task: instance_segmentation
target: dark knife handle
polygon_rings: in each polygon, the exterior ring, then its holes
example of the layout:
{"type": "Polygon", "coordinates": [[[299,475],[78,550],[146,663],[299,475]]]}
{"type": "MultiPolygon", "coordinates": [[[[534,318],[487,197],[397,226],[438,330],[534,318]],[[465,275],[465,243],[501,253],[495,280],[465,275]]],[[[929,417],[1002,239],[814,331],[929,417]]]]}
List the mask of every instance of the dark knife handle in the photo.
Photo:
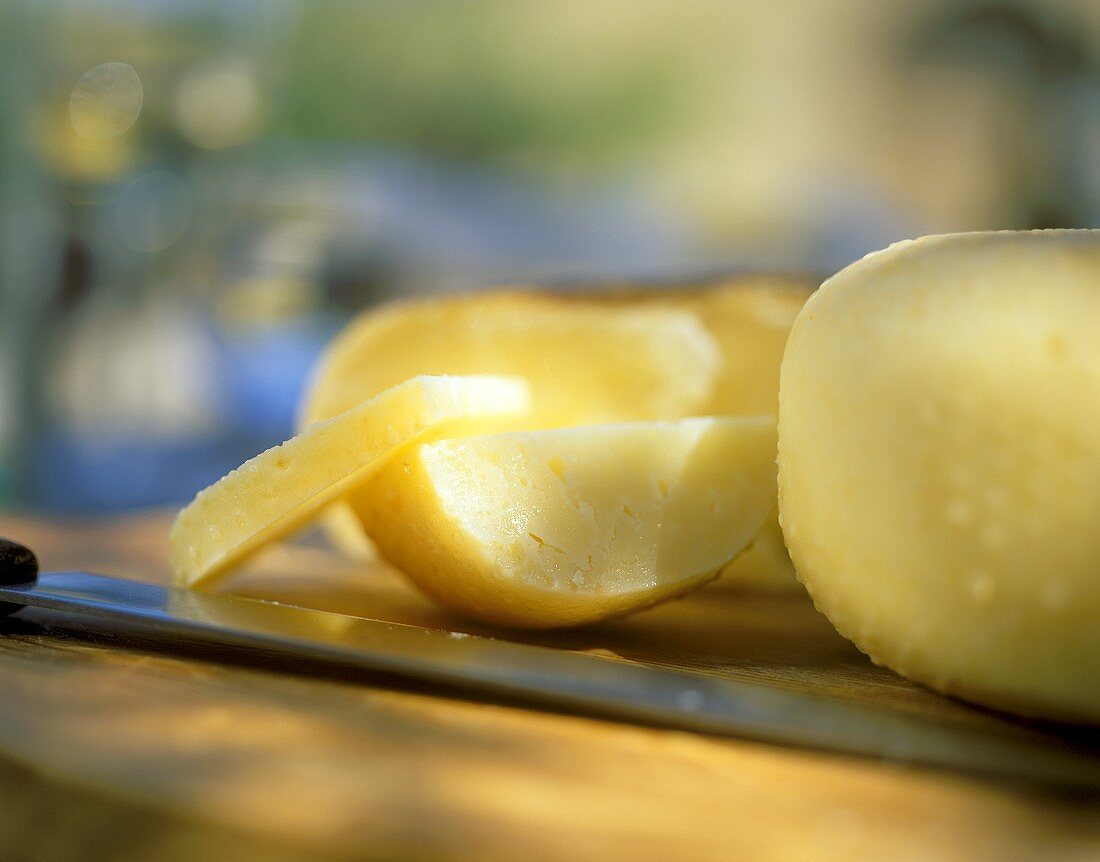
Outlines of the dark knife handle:
{"type": "MultiPolygon", "coordinates": [[[[38,561],[34,553],[28,548],[20,544],[0,537],[0,583],[7,585],[33,583],[37,578],[39,567],[38,561]]],[[[21,605],[10,603],[0,603],[0,616],[10,614],[21,609],[21,605]]]]}

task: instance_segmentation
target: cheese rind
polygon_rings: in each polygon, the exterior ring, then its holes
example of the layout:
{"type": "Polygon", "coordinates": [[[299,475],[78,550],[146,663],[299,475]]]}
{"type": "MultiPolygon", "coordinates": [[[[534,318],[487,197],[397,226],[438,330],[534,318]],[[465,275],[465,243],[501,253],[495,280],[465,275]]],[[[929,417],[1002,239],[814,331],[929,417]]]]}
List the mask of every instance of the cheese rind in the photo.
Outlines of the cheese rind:
{"type": "Polygon", "coordinates": [[[636,307],[673,310],[695,314],[716,343],[720,356],[717,374],[710,395],[697,411],[697,415],[750,415],[775,414],[777,410],[780,366],[789,332],[800,310],[820,281],[804,276],[765,274],[740,275],[704,284],[648,287],[608,293],[605,300],[593,293],[593,300],[615,304],[619,307],[636,307]]]}
{"type": "Polygon", "coordinates": [[[408,449],[353,494],[355,507],[382,554],[437,600],[465,615],[498,625],[545,627],[581,624],[638,609],[702,585],[749,544],[773,509],[775,429],[773,417],[712,418],[520,432],[443,441],[408,449]]]}
{"type": "Polygon", "coordinates": [[[224,573],[259,548],[306,524],[325,506],[348,492],[403,447],[441,436],[482,431],[485,419],[513,420],[530,406],[526,384],[512,377],[418,377],[391,388],[330,420],[310,425],[294,438],[255,457],[202,492],[178,516],[171,530],[172,565],[180,585],[197,586],[224,573]]]}
{"type": "Polygon", "coordinates": [[[363,314],[333,341],[319,364],[303,405],[301,425],[328,418],[400,381],[419,374],[506,374],[524,378],[531,388],[533,410],[523,418],[522,427],[531,428],[682,417],[696,413],[712,392],[720,361],[718,346],[695,315],[679,309],[598,307],[547,294],[498,292],[395,303],[363,314]]]}
{"type": "Polygon", "coordinates": [[[1100,309],[1100,230],[945,235],[899,244],[855,263],[825,283],[805,307],[792,331],[782,368],[779,432],[780,511],[785,537],[800,578],[833,624],[875,660],[942,691],[990,705],[1039,716],[1100,721],[1100,309]]]}

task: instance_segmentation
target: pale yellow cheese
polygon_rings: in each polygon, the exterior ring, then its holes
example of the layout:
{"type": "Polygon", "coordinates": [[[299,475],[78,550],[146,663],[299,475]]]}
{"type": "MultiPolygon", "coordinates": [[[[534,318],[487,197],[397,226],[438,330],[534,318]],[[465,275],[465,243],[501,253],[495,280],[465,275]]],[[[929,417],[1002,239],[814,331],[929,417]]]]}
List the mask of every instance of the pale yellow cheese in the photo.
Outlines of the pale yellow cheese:
{"type": "Polygon", "coordinates": [[[694,419],[521,432],[448,440],[408,449],[357,490],[353,500],[367,530],[386,558],[442,603],[470,617],[498,624],[539,627],[579,624],[628,612],[701,586],[747,546],[773,509],[775,431],[773,417],[694,419]]]}
{"type": "Polygon", "coordinates": [[[484,427],[485,420],[512,421],[530,407],[526,384],[516,378],[474,377],[418,377],[391,388],[329,420],[311,425],[287,442],[262,453],[199,494],[179,515],[171,531],[172,566],[181,585],[196,586],[225,572],[260,547],[308,523],[326,505],[344,495],[405,446],[446,435],[468,433],[484,427]]]}
{"type": "MultiPolygon", "coordinates": [[[[689,311],[697,315],[717,344],[721,355],[718,374],[709,399],[700,409],[700,415],[738,415],[773,414],[777,412],[780,367],[788,335],[796,317],[818,282],[805,276],[774,274],[744,274],[701,285],[683,285],[631,290],[618,301],[689,311]]],[[[773,516],[755,539],[752,546],[722,570],[723,579],[755,588],[770,590],[800,590],[777,519],[773,516]]]]}
{"type": "Polygon", "coordinates": [[[717,375],[709,397],[699,408],[698,415],[750,415],[773,414],[777,411],[780,366],[789,332],[800,310],[820,281],[806,277],[769,274],[745,274],[702,285],[684,285],[634,290],[620,300],[624,306],[633,303],[650,308],[662,308],[694,313],[717,344],[720,356],[717,375]]]}
{"type": "MultiPolygon", "coordinates": [[[[790,326],[817,281],[801,276],[745,274],[703,284],[673,284],[642,287],[604,284],[556,294],[525,287],[394,304],[360,316],[325,353],[302,411],[304,419],[326,415],[350,398],[363,397],[383,381],[419,373],[499,372],[525,375],[535,388],[536,409],[523,427],[546,427],[614,421],[679,418],[686,415],[755,415],[776,413],[780,362],[790,326]]],[[[772,520],[750,550],[725,569],[724,577],[764,587],[798,588],[777,522],[772,520]]],[[[347,555],[367,560],[374,552],[350,506],[338,502],[320,516],[330,538],[347,555]]]]}
{"type": "Polygon", "coordinates": [[[943,691],[990,705],[1041,716],[1100,720],[1100,230],[952,235],[901,243],[852,265],[825,283],[803,310],[790,337],[782,369],[779,436],[780,508],[783,528],[797,570],[820,608],[840,630],[877,661],[943,691]]]}
{"type": "MultiPolygon", "coordinates": [[[[740,277],[697,291],[683,291],[679,302],[697,314],[717,342],[722,356],[718,377],[703,412],[709,415],[746,415],[777,412],[780,367],[789,332],[799,312],[818,282],[803,277],[770,275],[740,277]]],[[[749,548],[721,571],[723,579],[758,588],[787,590],[799,588],[777,519],[773,514],[749,548]]]]}
{"type": "Polygon", "coordinates": [[[797,579],[786,547],[775,509],[748,548],[721,570],[720,575],[724,582],[762,591],[789,591],[802,589],[797,579]]]}
{"type": "Polygon", "coordinates": [[[533,409],[523,420],[526,428],[679,417],[696,413],[712,393],[720,359],[717,344],[694,314],[677,309],[597,307],[550,295],[497,292],[397,303],[364,313],[333,341],[320,362],[302,410],[302,424],[328,418],[403,380],[419,374],[503,374],[523,377],[531,387],[533,409]]]}
{"type": "MultiPolygon", "coordinates": [[[[331,343],[320,360],[301,409],[301,425],[329,417],[404,379],[421,374],[505,374],[523,377],[532,389],[532,410],[499,430],[680,417],[695,413],[712,394],[720,362],[719,347],[695,315],[682,309],[598,307],[548,293],[495,291],[394,303],[362,313],[331,343]]],[[[372,550],[348,504],[339,501],[322,514],[322,523],[333,542],[349,556],[363,558],[372,550]]]]}

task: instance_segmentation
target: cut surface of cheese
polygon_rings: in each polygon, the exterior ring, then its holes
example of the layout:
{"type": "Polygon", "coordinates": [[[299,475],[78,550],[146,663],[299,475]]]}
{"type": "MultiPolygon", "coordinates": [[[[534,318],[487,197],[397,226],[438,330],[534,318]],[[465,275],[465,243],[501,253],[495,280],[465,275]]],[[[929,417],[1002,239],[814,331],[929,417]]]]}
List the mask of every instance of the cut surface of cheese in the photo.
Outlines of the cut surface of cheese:
{"type": "Polygon", "coordinates": [[[437,442],[408,449],[354,493],[355,506],[383,555],[438,601],[464,615],[495,624],[535,627],[575,625],[625,613],[701,586],[749,544],[773,509],[775,427],[773,417],[692,419],[508,433],[437,442]]]}
{"type": "MultiPolygon", "coordinates": [[[[820,281],[807,276],[760,273],[739,275],[699,285],[675,285],[627,290],[619,301],[692,312],[700,319],[719,347],[721,361],[711,395],[699,411],[701,415],[743,415],[777,413],[780,367],[789,332],[801,309],[820,281]]],[[[774,514],[748,549],[722,570],[722,579],[765,590],[801,590],[774,514]]]]}
{"type": "Polygon", "coordinates": [[[780,511],[786,539],[800,577],[832,624],[877,661],[942,691],[989,705],[1039,717],[1100,720],[1100,231],[953,234],[901,243],[859,261],[826,282],[801,313],[790,338],[782,370],[779,430],[780,511]]]}
{"type": "Polygon", "coordinates": [[[311,425],[290,440],[260,454],[203,491],[179,515],[171,529],[171,561],[179,583],[193,587],[221,575],[260,547],[306,524],[327,504],[347,493],[404,446],[448,435],[483,431],[485,420],[512,420],[530,407],[527,386],[517,378],[471,376],[467,377],[418,377],[401,383],[327,421],[311,425]]]}

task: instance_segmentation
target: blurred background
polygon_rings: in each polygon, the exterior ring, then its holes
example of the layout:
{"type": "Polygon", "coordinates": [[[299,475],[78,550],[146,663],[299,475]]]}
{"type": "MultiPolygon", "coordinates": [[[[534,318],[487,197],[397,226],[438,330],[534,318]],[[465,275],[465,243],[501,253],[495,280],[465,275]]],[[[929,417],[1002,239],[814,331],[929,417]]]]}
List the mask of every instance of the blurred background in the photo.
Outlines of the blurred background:
{"type": "Polygon", "coordinates": [[[0,506],[68,511],[116,510],[181,501],[244,459],[291,434],[297,395],[321,347],[351,314],[383,299],[505,282],[610,277],[673,279],[724,270],[805,269],[824,274],[894,240],[929,233],[972,229],[1095,226],[1100,220],[1100,5],[1093,0],[1034,2],[807,0],[773,3],[695,0],[468,0],[4,0],[0,19],[0,506]]]}

